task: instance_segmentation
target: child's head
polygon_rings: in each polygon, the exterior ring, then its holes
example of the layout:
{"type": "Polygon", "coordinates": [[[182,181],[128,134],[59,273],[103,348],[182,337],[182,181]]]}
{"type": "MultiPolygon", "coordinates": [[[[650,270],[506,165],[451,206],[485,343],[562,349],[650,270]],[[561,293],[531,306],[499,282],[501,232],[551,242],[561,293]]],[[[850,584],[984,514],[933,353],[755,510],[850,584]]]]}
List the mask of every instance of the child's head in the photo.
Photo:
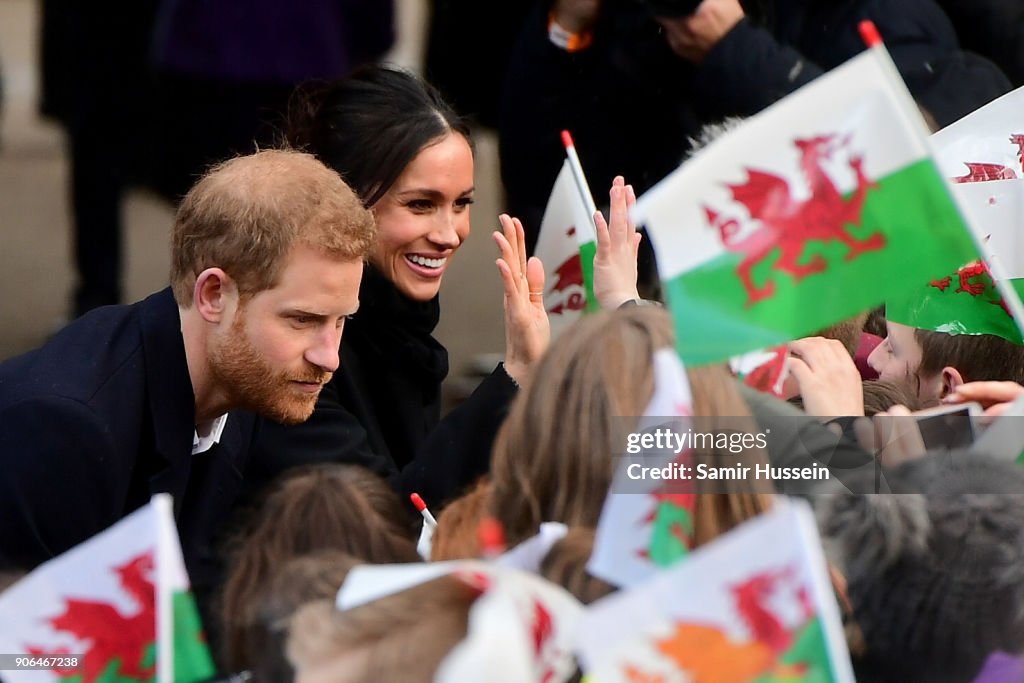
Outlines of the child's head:
{"type": "Polygon", "coordinates": [[[294,673],[285,655],[289,623],[295,611],[307,603],[322,600],[334,600],[349,571],[362,562],[339,550],[327,549],[293,558],[284,563],[273,575],[257,608],[257,622],[249,632],[247,657],[254,683],[267,683],[292,679],[294,673]]]}
{"type": "Polygon", "coordinates": [[[309,603],[296,613],[291,624],[288,653],[299,683],[382,681],[415,683],[432,681],[437,668],[453,647],[464,639],[468,630],[469,610],[480,594],[479,590],[452,576],[444,576],[340,613],[332,600],[309,603]]]}
{"type": "Polygon", "coordinates": [[[879,373],[879,379],[903,384],[911,393],[926,402],[940,398],[964,383],[972,381],[1001,380],[1024,381],[1024,348],[996,336],[984,334],[968,335],[956,335],[914,328],[887,320],[887,337],[868,357],[869,365],[879,373]]]}
{"type": "Polygon", "coordinates": [[[238,540],[223,591],[221,617],[224,634],[226,664],[233,671],[249,669],[247,635],[258,620],[257,612],[273,573],[289,559],[320,550],[331,549],[342,551],[362,561],[373,563],[415,562],[419,560],[412,538],[402,523],[405,514],[398,498],[385,481],[367,469],[352,465],[327,464],[300,468],[286,474],[275,482],[244,534],[238,540]]]}

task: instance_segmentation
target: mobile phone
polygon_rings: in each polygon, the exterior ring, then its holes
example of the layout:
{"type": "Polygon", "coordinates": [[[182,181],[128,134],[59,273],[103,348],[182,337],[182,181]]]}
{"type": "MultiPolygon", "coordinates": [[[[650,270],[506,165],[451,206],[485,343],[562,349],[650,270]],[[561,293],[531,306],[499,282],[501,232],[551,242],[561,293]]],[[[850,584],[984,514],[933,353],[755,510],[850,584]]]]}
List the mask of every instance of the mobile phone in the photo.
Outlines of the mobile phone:
{"type": "Polygon", "coordinates": [[[977,435],[975,421],[983,412],[981,405],[975,401],[967,403],[938,407],[917,412],[913,414],[927,450],[966,448],[972,445],[977,435]]]}
{"type": "Polygon", "coordinates": [[[997,459],[1012,462],[1017,461],[1024,452],[1024,395],[1014,400],[1006,410],[987,427],[977,439],[970,451],[984,454],[997,459]]]}

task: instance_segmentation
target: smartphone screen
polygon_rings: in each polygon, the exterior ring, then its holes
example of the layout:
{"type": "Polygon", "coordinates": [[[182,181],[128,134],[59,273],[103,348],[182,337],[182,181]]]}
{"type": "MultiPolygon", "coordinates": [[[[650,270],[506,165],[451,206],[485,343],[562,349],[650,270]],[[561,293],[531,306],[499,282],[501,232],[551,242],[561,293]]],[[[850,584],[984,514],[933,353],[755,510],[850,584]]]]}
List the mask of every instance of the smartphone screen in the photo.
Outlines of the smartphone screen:
{"type": "Polygon", "coordinates": [[[971,415],[967,405],[951,411],[928,415],[922,415],[916,419],[925,446],[928,450],[964,448],[971,446],[975,437],[975,433],[971,415]]]}

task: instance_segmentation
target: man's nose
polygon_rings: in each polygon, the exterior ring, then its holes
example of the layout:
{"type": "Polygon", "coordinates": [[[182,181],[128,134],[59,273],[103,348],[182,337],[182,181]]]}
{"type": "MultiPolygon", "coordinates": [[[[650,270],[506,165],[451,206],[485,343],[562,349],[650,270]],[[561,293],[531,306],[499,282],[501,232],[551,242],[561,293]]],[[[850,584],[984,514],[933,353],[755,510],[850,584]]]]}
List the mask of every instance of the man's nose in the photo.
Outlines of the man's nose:
{"type": "Polygon", "coordinates": [[[306,360],[326,372],[335,372],[340,364],[339,351],[340,353],[341,330],[333,326],[326,326],[317,334],[315,342],[307,351],[305,355],[306,360]]]}

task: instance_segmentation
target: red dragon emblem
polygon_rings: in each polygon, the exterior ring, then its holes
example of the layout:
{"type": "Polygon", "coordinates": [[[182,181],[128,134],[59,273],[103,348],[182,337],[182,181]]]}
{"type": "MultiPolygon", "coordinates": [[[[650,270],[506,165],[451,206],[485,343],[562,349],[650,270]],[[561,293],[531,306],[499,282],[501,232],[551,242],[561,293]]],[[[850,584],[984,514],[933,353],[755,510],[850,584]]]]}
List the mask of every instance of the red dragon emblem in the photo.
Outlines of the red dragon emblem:
{"type": "Polygon", "coordinates": [[[779,570],[770,570],[753,576],[742,583],[731,588],[737,610],[741,618],[750,630],[756,640],[768,646],[777,653],[785,651],[792,643],[793,635],[767,605],[769,598],[783,587],[788,587],[797,599],[802,613],[800,621],[804,622],[813,617],[815,610],[806,587],[801,583],[794,567],[787,567],[779,570]]]}
{"type": "MultiPolygon", "coordinates": [[[[964,162],[969,172],[965,175],[954,177],[953,182],[960,183],[979,182],[1018,178],[1014,170],[1001,164],[990,163],[964,162]]],[[[1014,134],[1009,137],[1010,142],[1018,146],[1018,159],[1021,164],[1021,170],[1024,171],[1024,134],[1014,134]]]]}
{"type": "MultiPolygon", "coordinates": [[[[551,315],[557,315],[571,311],[582,311],[586,305],[586,299],[584,287],[584,280],[580,255],[577,251],[554,270],[555,280],[545,296],[545,301],[547,305],[554,297],[555,303],[548,305],[547,312],[551,315]]],[[[566,234],[571,237],[575,236],[575,227],[570,227],[566,234]]]]}
{"type": "MultiPolygon", "coordinates": [[[[48,620],[54,630],[65,632],[88,644],[81,670],[56,672],[63,679],[75,679],[85,683],[91,683],[112,676],[121,681],[146,681],[154,679],[155,662],[147,660],[147,650],[153,646],[156,636],[155,591],[151,577],[154,567],[152,550],[141,555],[114,569],[122,587],[139,608],[134,614],[124,615],[109,603],[68,598],[63,613],[48,620]]],[[[25,650],[33,655],[48,652],[55,654],[68,654],[68,652],[30,646],[25,650]]]]}
{"type": "Polygon", "coordinates": [[[788,273],[797,282],[812,274],[823,272],[829,265],[821,253],[805,259],[805,249],[810,241],[832,242],[837,240],[849,248],[844,260],[851,261],[862,253],[882,249],[886,243],[885,235],[877,231],[863,238],[850,234],[848,226],[858,226],[868,191],[879,186],[865,174],[862,156],[853,156],[848,163],[856,178],[856,189],[849,198],[844,198],[822,166],[838,150],[848,147],[849,137],[840,140],[834,134],[794,141],[802,156],[798,165],[811,193],[807,199],[795,199],[786,180],[776,175],[754,169],[747,169],[748,179],[743,184],[727,185],[735,201],[745,206],[759,227],[743,234],[739,220],[722,216],[712,208],[703,207],[709,224],[719,230],[722,242],[728,250],[744,254],[737,271],[747,294],[746,308],[773,296],[776,285],[770,278],[760,287],[753,280],[752,270],[770,256],[777,247],[782,253],[772,265],[773,270],[788,273]]]}
{"type": "Polygon", "coordinates": [[[989,302],[1000,306],[1008,316],[1013,317],[1005,300],[995,287],[994,279],[990,270],[984,261],[979,260],[960,268],[955,274],[931,281],[929,285],[945,292],[952,284],[955,275],[958,285],[953,294],[964,292],[975,298],[984,294],[991,289],[998,298],[989,302]]]}

